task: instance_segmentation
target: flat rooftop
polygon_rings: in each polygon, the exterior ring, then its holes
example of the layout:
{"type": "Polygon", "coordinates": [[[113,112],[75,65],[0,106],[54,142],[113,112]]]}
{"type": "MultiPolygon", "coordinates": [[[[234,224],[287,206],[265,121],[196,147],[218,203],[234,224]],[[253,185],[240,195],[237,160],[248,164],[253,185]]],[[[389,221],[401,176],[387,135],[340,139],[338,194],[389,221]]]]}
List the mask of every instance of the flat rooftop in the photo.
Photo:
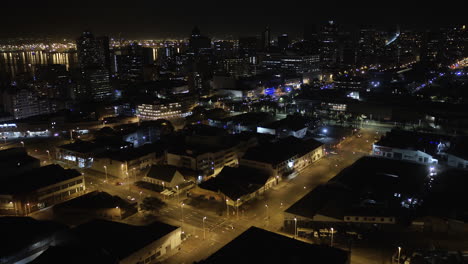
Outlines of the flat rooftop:
{"type": "Polygon", "coordinates": [[[330,264],[342,264],[349,263],[349,252],[340,249],[326,246],[310,244],[255,227],[250,228],[206,259],[200,262],[201,264],[220,263],[275,263],[282,264],[286,263],[291,264],[301,263],[321,264],[325,263],[330,264]]]}
{"type": "Polygon", "coordinates": [[[65,226],[51,221],[41,221],[28,217],[0,217],[0,233],[2,236],[3,242],[0,248],[0,256],[5,257],[15,254],[34,244],[50,237],[60,231],[64,231],[69,228],[65,226]]]}
{"type": "Polygon", "coordinates": [[[58,165],[53,164],[38,168],[33,169],[25,173],[7,179],[1,180],[0,185],[0,194],[17,194],[26,193],[37,190],[41,188],[72,179],[81,176],[81,173],[73,169],[65,169],[58,165]]]}
{"type": "Polygon", "coordinates": [[[287,209],[287,213],[304,217],[311,218],[318,214],[338,219],[342,219],[345,215],[362,215],[385,216],[392,216],[402,209],[401,202],[408,197],[419,197],[424,190],[424,186],[430,169],[425,165],[414,163],[377,157],[363,157],[350,166],[344,169],[327,183],[319,186],[307,194],[287,209]],[[401,194],[398,197],[394,194],[401,194]]]}
{"type": "Polygon", "coordinates": [[[263,144],[259,146],[249,149],[243,157],[242,159],[246,160],[250,160],[268,163],[275,165],[290,159],[297,155],[303,155],[309,152],[322,146],[323,144],[313,139],[302,140],[292,136],[285,138],[281,139],[276,142],[263,144]]]}
{"type": "Polygon", "coordinates": [[[130,225],[122,223],[103,220],[93,220],[89,222],[81,225],[71,230],[75,234],[82,243],[97,248],[102,248],[119,259],[123,259],[144,247],[178,229],[178,227],[159,222],[154,222],[151,224],[144,226],[140,226],[130,225]]]}

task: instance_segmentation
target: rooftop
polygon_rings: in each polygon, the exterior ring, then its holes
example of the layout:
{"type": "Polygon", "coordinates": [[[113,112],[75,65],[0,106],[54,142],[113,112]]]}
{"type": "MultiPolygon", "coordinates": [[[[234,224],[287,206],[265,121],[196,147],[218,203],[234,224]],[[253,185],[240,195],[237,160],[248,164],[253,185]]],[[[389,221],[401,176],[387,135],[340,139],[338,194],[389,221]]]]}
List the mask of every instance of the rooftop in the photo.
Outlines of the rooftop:
{"type": "Polygon", "coordinates": [[[88,193],[73,199],[60,204],[54,206],[55,209],[65,208],[86,209],[114,208],[118,206],[122,208],[130,207],[130,203],[123,199],[118,196],[113,196],[105,192],[94,191],[89,193],[88,193]]]}
{"type": "Polygon", "coordinates": [[[25,173],[16,176],[12,178],[5,179],[0,182],[0,194],[15,194],[26,193],[37,190],[44,187],[75,178],[81,176],[81,173],[73,169],[65,169],[58,165],[53,164],[38,168],[33,169],[25,173]]]}
{"type": "Polygon", "coordinates": [[[300,263],[323,264],[321,263],[334,264],[342,264],[349,263],[349,253],[341,249],[325,246],[310,244],[255,227],[250,227],[249,229],[230,242],[205,260],[199,262],[204,264],[213,263],[289,263],[293,264],[300,263]]]}
{"type": "Polygon", "coordinates": [[[147,174],[146,173],[146,177],[148,177],[160,180],[166,182],[171,182],[175,174],[178,170],[178,168],[174,166],[168,165],[152,165],[147,174]]]}
{"type": "Polygon", "coordinates": [[[377,142],[376,141],[375,145],[393,148],[416,150],[422,151],[429,154],[438,154],[438,144],[451,140],[451,137],[443,135],[426,133],[408,131],[398,130],[393,130],[389,132],[377,142]]]}
{"type": "Polygon", "coordinates": [[[0,249],[0,262],[4,257],[6,258],[36,243],[49,238],[60,231],[68,230],[66,226],[50,221],[41,221],[28,217],[0,217],[0,233],[3,238],[15,238],[4,240],[0,249]]]}
{"type": "Polygon", "coordinates": [[[418,197],[424,189],[424,184],[429,171],[427,166],[415,163],[401,161],[375,157],[363,157],[350,166],[344,169],[336,176],[327,183],[319,186],[310,192],[286,210],[287,213],[310,218],[318,214],[338,219],[342,219],[344,215],[360,215],[389,216],[401,209],[401,203],[405,198],[412,197],[418,197]],[[400,196],[396,198],[395,193],[400,194],[400,196]]]}
{"type": "Polygon", "coordinates": [[[127,257],[151,243],[167,235],[177,229],[178,227],[173,226],[159,222],[154,222],[151,224],[144,226],[135,226],[122,223],[103,220],[94,220],[87,223],[80,225],[72,230],[72,231],[83,245],[88,245],[97,248],[101,248],[121,260],[127,257]]]}
{"type": "Polygon", "coordinates": [[[463,159],[466,160],[468,160],[468,137],[464,136],[465,137],[458,137],[450,143],[452,143],[451,145],[446,152],[453,155],[463,159]]]}
{"type": "Polygon", "coordinates": [[[297,155],[303,155],[323,145],[319,142],[313,139],[302,140],[294,137],[290,136],[273,143],[266,143],[262,145],[249,149],[244,156],[243,159],[247,160],[251,160],[268,163],[275,165],[283,162],[292,158],[297,155]]]}
{"type": "Polygon", "coordinates": [[[256,169],[242,166],[236,168],[232,167],[224,167],[220,173],[216,177],[212,178],[207,181],[203,182],[199,186],[200,188],[210,190],[216,192],[220,192],[224,194],[233,200],[236,200],[241,197],[245,195],[250,194],[256,191],[260,188],[265,185],[270,176],[266,173],[256,169]]]}
{"type": "Polygon", "coordinates": [[[288,117],[278,121],[276,121],[263,125],[263,127],[268,128],[279,129],[277,128],[291,129],[295,131],[300,130],[307,127],[306,123],[307,123],[306,119],[302,117],[290,116],[288,116],[288,117]]]}

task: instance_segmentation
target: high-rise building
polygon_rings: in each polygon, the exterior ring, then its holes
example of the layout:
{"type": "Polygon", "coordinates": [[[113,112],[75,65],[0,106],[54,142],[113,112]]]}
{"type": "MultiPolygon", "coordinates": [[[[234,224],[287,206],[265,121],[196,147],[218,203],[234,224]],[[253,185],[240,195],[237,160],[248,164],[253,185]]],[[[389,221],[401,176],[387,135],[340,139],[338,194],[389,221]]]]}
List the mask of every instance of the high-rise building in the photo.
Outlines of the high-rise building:
{"type": "Polygon", "coordinates": [[[85,31],[76,41],[77,46],[78,60],[80,68],[96,67],[100,67],[109,69],[110,65],[109,48],[109,40],[107,37],[103,37],[95,38],[93,34],[89,31],[85,31]]]}
{"type": "Polygon", "coordinates": [[[78,60],[81,71],[80,70],[81,75],[79,79],[80,80],[75,91],[76,98],[98,101],[106,100],[112,98],[112,88],[111,90],[109,71],[110,73],[110,62],[109,39],[106,37],[95,38],[91,32],[85,31],[77,40],[77,46],[78,60]]]}
{"type": "Polygon", "coordinates": [[[214,55],[218,58],[228,58],[233,56],[234,54],[234,42],[228,41],[217,41],[215,42],[214,43],[214,55]]]}
{"type": "Polygon", "coordinates": [[[192,52],[196,53],[194,54],[202,53],[206,52],[206,51],[211,49],[211,39],[205,36],[201,35],[201,33],[198,27],[194,27],[189,42],[189,46],[192,52]]]}
{"type": "Polygon", "coordinates": [[[257,37],[243,37],[239,38],[239,52],[241,56],[250,56],[255,55],[258,45],[259,39],[258,41],[257,37]]]}
{"type": "Polygon", "coordinates": [[[9,113],[16,119],[21,119],[33,116],[50,113],[50,103],[45,97],[41,97],[38,93],[30,89],[13,87],[10,87],[10,89],[6,89],[3,94],[3,101],[4,111],[9,113]]]}
{"type": "Polygon", "coordinates": [[[269,26],[267,26],[262,33],[262,49],[264,50],[268,50],[270,48],[271,38],[271,32],[269,26]]]}
{"type": "Polygon", "coordinates": [[[289,38],[287,34],[283,34],[279,36],[278,37],[278,46],[281,51],[285,51],[289,46],[289,38]]]}
{"type": "Polygon", "coordinates": [[[338,27],[334,21],[329,21],[324,25],[322,27],[320,33],[320,51],[321,61],[324,66],[329,67],[335,65],[338,59],[338,27]]]}
{"type": "Polygon", "coordinates": [[[144,67],[146,65],[153,64],[153,49],[144,47],[136,43],[133,43],[121,49],[121,50],[116,53],[116,64],[117,72],[119,75],[119,79],[125,81],[134,83],[143,81],[144,67]]]}

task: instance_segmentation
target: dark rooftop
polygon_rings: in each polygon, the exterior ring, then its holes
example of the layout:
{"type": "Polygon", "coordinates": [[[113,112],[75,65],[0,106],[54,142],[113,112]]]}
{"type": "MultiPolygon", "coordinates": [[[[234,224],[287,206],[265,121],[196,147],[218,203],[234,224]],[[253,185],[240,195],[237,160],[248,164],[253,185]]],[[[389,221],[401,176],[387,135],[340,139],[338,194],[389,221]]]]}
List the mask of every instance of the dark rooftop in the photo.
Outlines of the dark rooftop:
{"type": "Polygon", "coordinates": [[[130,203],[123,199],[118,196],[113,196],[105,192],[94,191],[89,193],[88,193],[73,199],[60,204],[54,206],[54,209],[66,208],[85,209],[115,208],[117,206],[123,208],[130,207],[130,203]]]}
{"type": "Polygon", "coordinates": [[[86,245],[61,245],[50,247],[43,253],[29,264],[49,264],[58,263],[77,264],[81,264],[85,263],[90,264],[118,264],[119,260],[104,249],[100,248],[93,248],[86,245]]]}
{"type": "Polygon", "coordinates": [[[300,130],[307,127],[305,118],[292,116],[287,116],[289,117],[276,121],[263,125],[263,127],[267,128],[271,128],[275,129],[280,128],[290,129],[294,131],[300,130]]]}
{"type": "Polygon", "coordinates": [[[121,150],[108,151],[103,153],[97,154],[95,158],[108,158],[113,160],[122,161],[129,161],[134,160],[151,153],[156,153],[156,156],[160,156],[164,154],[164,149],[162,146],[155,144],[146,144],[137,148],[133,148],[121,150]]]}
{"type": "Polygon", "coordinates": [[[448,150],[446,152],[453,155],[463,159],[468,160],[468,137],[464,136],[466,137],[458,137],[454,140],[450,143],[452,143],[448,150]]]}
{"type": "Polygon", "coordinates": [[[174,166],[170,165],[152,165],[146,176],[152,178],[160,180],[166,182],[171,182],[175,174],[178,170],[178,168],[174,166]]]}
{"type": "Polygon", "coordinates": [[[405,131],[401,130],[393,130],[387,133],[382,139],[375,143],[375,145],[393,148],[416,150],[422,151],[431,154],[437,154],[438,152],[437,148],[439,143],[446,141],[450,141],[451,137],[443,135],[426,133],[418,132],[405,131]]]}
{"type": "Polygon", "coordinates": [[[199,185],[200,188],[210,190],[215,192],[219,191],[227,196],[233,200],[236,200],[241,197],[245,195],[250,194],[256,191],[265,185],[270,176],[266,173],[257,169],[241,166],[236,168],[232,167],[224,167],[220,173],[216,177],[212,178],[207,181],[203,182],[199,185]]]}
{"type": "Polygon", "coordinates": [[[401,209],[400,203],[406,197],[417,197],[423,192],[425,180],[429,172],[428,167],[420,164],[375,157],[365,157],[360,159],[350,166],[341,171],[338,175],[325,184],[319,186],[310,192],[286,210],[286,212],[295,215],[311,218],[317,214],[341,219],[346,215],[358,215],[389,216],[401,209]],[[395,192],[401,194],[401,197],[394,197],[395,192]]]}
{"type": "Polygon", "coordinates": [[[73,229],[72,231],[84,245],[86,244],[95,248],[102,248],[114,256],[121,260],[125,258],[151,243],[167,235],[177,229],[178,227],[159,222],[153,222],[152,224],[144,226],[135,226],[122,223],[103,220],[95,220],[81,225],[73,229]]]}
{"type": "Polygon", "coordinates": [[[41,221],[28,217],[0,217],[0,232],[3,242],[0,247],[0,262],[3,263],[3,259],[29,247],[33,244],[52,237],[55,233],[62,231],[67,230],[66,226],[50,221],[41,221]]]}
{"type": "Polygon", "coordinates": [[[25,173],[18,175],[13,178],[3,180],[0,184],[0,193],[5,194],[16,194],[25,193],[37,190],[44,187],[81,176],[81,173],[73,169],[65,169],[58,165],[52,164],[54,165],[50,165],[34,169],[25,173]]]}
{"type": "Polygon", "coordinates": [[[291,136],[290,137],[284,138],[274,143],[268,143],[249,149],[244,156],[243,159],[269,163],[275,165],[283,162],[292,158],[297,155],[303,155],[323,145],[321,143],[313,139],[302,140],[291,136]]]}
{"type": "Polygon", "coordinates": [[[199,262],[204,264],[215,263],[284,263],[293,264],[297,263],[338,264],[342,264],[349,263],[349,253],[343,250],[326,246],[316,245],[310,244],[268,231],[255,227],[250,228],[219,250],[205,260],[199,262]]]}

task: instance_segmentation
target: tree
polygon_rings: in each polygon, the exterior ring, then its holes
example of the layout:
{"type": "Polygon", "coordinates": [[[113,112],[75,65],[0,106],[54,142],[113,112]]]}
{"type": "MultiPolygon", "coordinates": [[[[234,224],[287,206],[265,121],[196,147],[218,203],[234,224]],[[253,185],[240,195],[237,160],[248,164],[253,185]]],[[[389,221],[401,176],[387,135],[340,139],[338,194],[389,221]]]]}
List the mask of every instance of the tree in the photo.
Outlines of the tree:
{"type": "Polygon", "coordinates": [[[158,198],[154,197],[145,197],[141,205],[141,209],[147,211],[158,211],[166,206],[167,204],[158,198]]]}

